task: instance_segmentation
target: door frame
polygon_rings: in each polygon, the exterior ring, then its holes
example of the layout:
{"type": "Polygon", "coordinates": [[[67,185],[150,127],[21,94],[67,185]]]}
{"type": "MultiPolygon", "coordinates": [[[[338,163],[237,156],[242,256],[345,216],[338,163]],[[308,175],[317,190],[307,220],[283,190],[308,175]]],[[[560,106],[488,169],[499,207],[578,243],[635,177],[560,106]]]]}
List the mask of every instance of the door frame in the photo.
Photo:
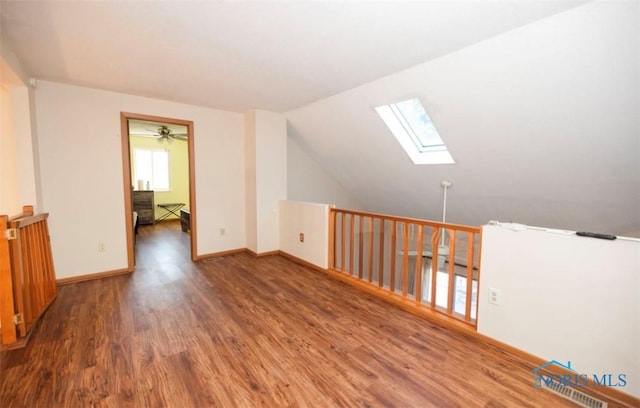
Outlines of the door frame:
{"type": "Polygon", "coordinates": [[[132,272],[135,268],[135,254],[132,217],[132,185],[130,143],[128,120],[133,119],[173,124],[187,126],[188,162],[189,186],[190,222],[189,235],[190,233],[191,261],[197,260],[197,225],[195,175],[194,135],[193,126],[193,121],[135,113],[121,112],[120,116],[121,122],[121,133],[123,180],[126,234],[127,248],[128,270],[132,272]]]}

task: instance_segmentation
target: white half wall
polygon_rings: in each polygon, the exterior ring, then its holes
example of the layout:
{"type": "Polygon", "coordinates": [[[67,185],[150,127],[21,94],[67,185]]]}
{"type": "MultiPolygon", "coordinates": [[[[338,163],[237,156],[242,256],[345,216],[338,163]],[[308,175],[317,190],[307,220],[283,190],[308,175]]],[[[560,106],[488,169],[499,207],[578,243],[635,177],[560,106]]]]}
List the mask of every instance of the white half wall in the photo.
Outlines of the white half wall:
{"type": "Polygon", "coordinates": [[[326,204],[321,204],[290,201],[280,201],[279,205],[280,219],[280,229],[279,246],[281,251],[324,269],[328,268],[328,243],[329,209],[333,206],[326,204]],[[304,234],[304,242],[300,242],[300,234],[304,234]]]}
{"type": "Polygon", "coordinates": [[[513,230],[505,227],[488,225],[483,227],[478,323],[478,332],[547,360],[570,361],[573,369],[583,374],[625,374],[628,384],[619,390],[640,398],[640,241],[636,239],[618,239],[614,241],[580,237],[569,231],[534,229],[513,230]],[[490,287],[500,290],[500,305],[488,303],[490,287]]]}
{"type": "Polygon", "coordinates": [[[45,81],[39,81],[36,96],[38,135],[44,211],[50,212],[50,231],[57,279],[127,268],[125,223],[131,218],[124,213],[124,196],[120,126],[120,112],[128,112],[194,121],[195,178],[197,210],[198,256],[245,247],[244,139],[242,114],[45,81]],[[98,243],[104,243],[105,252],[98,252],[98,243]],[[218,233],[220,227],[225,227],[226,233],[222,235],[218,233]]]}

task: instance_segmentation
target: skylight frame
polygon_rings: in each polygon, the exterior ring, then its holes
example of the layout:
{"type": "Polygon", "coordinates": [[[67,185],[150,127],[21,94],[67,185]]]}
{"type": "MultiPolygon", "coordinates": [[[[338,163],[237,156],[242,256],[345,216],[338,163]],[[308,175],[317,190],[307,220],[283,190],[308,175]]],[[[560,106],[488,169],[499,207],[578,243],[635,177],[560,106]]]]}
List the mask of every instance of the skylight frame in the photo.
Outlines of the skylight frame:
{"type": "Polygon", "coordinates": [[[391,132],[415,164],[454,164],[455,162],[442,138],[419,98],[416,97],[374,108],[391,132]]]}

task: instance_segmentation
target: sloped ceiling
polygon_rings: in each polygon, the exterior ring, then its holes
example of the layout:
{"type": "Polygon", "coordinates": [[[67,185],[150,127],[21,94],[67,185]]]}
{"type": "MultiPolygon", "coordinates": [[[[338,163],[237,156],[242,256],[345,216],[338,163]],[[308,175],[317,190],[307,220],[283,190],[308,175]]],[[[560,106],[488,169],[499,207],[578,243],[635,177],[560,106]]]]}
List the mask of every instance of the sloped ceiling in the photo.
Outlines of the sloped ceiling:
{"type": "Polygon", "coordinates": [[[591,3],[504,34],[434,60],[289,112],[290,134],[345,187],[352,190],[369,211],[440,220],[442,204],[441,180],[449,180],[454,184],[448,193],[447,222],[480,225],[493,219],[561,229],[597,231],[636,236],[640,233],[640,165],[638,4],[630,2],[591,3]],[[373,107],[413,97],[419,96],[456,161],[454,165],[417,166],[413,164],[377,115],[373,107]]]}

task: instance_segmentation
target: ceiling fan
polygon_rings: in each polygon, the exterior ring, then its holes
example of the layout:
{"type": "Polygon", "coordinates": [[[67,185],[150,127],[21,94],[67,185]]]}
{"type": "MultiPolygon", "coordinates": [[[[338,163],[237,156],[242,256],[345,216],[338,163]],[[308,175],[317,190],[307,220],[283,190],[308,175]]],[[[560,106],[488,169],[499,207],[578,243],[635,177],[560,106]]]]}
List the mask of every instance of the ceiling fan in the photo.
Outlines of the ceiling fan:
{"type": "Polygon", "coordinates": [[[188,127],[184,125],[158,122],[145,121],[143,120],[129,119],[128,124],[129,136],[136,136],[154,138],[160,143],[162,143],[166,140],[169,144],[173,142],[173,140],[179,140],[186,141],[188,138],[188,127]]]}
{"type": "Polygon", "coordinates": [[[170,128],[165,125],[161,125],[157,130],[157,132],[154,132],[154,136],[158,138],[158,142],[161,143],[166,140],[169,144],[174,140],[180,140],[187,141],[187,133],[174,133],[170,128]]]}

